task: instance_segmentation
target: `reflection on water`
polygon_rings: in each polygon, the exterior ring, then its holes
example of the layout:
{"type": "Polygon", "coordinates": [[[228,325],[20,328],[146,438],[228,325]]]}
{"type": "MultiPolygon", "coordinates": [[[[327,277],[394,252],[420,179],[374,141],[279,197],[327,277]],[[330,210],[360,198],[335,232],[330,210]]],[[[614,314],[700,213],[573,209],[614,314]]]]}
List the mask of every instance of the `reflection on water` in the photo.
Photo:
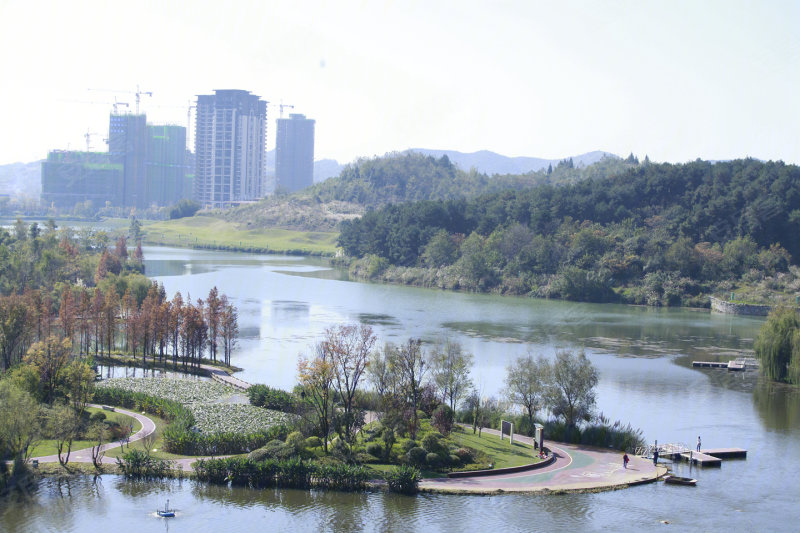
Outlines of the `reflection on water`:
{"type": "Polygon", "coordinates": [[[797,430],[800,426],[800,387],[768,382],[762,379],[753,390],[753,402],[762,418],[765,428],[772,430],[797,430]]]}

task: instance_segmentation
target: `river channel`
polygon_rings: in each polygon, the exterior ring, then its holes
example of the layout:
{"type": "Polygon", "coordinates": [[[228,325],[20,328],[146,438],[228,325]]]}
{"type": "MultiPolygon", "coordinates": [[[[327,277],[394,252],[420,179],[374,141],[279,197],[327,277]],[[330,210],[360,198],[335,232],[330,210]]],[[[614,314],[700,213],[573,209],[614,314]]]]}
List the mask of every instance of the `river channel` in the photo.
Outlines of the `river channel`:
{"type": "Polygon", "coordinates": [[[401,342],[412,336],[430,344],[444,338],[455,339],[476,356],[473,377],[486,395],[502,396],[506,364],[529,351],[552,357],[557,349],[583,349],[599,370],[598,409],[608,417],[643,429],[647,441],[694,443],[700,434],[705,447],[740,447],[748,450],[748,459],[725,461],[719,469],[699,469],[675,464],[676,473],[698,478],[697,488],[653,484],[598,494],[465,496],[423,495],[411,498],[379,493],[347,494],[294,491],[260,491],[211,487],[185,480],[160,483],[129,483],[117,477],[42,482],[36,490],[0,505],[0,531],[88,531],[102,524],[121,531],[319,530],[324,531],[600,530],[637,531],[668,527],[676,531],[797,531],[800,517],[800,391],[766,383],[752,371],[741,373],[691,368],[691,361],[752,353],[753,339],[764,319],[719,315],[700,310],[656,309],[606,304],[599,305],[449,292],[348,281],[346,274],[330,268],[324,260],[165,248],[145,248],[147,275],[163,284],[168,292],[202,299],[215,284],[239,308],[240,343],[232,358],[244,380],[285,388],[294,386],[298,353],[309,353],[325,329],[334,324],[360,322],[373,325],[381,342],[401,342]],[[181,511],[171,523],[153,516],[153,510],[167,499],[181,511]]]}

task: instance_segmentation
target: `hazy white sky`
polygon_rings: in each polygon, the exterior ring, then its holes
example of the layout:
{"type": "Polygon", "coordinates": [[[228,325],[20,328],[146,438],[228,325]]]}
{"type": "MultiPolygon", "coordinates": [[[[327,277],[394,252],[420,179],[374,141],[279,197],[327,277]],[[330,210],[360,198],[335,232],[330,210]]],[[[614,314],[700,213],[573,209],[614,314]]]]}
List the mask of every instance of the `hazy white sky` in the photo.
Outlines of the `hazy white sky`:
{"type": "MultiPolygon", "coordinates": [[[[49,149],[85,149],[84,133],[93,131],[92,148],[105,150],[110,105],[78,102],[134,102],[134,95],[86,90],[90,88],[153,91],[153,97],[141,97],[149,122],[187,124],[187,105],[197,95],[228,88],[248,90],[271,102],[293,104],[294,110],[316,120],[316,158],[335,158],[341,162],[416,147],[470,151],[486,149],[511,156],[563,157],[593,150],[648,155],[656,161],[682,162],[698,158],[725,159],[749,156],[800,163],[800,3],[796,1],[530,1],[246,1],[208,2],[196,1],[113,2],[0,0],[0,163],[43,159],[49,149]]],[[[268,148],[273,149],[277,108],[269,107],[268,148]]]]}

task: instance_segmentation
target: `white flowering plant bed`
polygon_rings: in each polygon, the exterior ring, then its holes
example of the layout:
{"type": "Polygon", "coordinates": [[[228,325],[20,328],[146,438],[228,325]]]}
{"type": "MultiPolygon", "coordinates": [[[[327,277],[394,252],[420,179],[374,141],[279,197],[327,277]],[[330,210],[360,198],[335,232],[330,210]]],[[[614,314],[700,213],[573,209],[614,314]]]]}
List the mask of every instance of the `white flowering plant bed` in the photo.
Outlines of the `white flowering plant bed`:
{"type": "Polygon", "coordinates": [[[213,381],[208,381],[153,377],[155,378],[116,378],[104,380],[96,384],[100,387],[111,387],[134,392],[138,392],[178,402],[188,407],[197,404],[208,404],[227,399],[236,392],[233,388],[213,381]]]}
{"type": "Polygon", "coordinates": [[[289,422],[289,415],[284,413],[246,404],[230,404],[196,404],[189,407],[196,421],[195,428],[202,433],[209,434],[223,432],[231,432],[245,434],[268,430],[272,426],[289,422]]]}
{"type": "Polygon", "coordinates": [[[174,401],[182,404],[190,410],[195,419],[195,429],[202,434],[226,433],[230,432],[248,434],[266,430],[275,425],[290,422],[290,415],[277,411],[240,403],[226,403],[238,391],[226,385],[212,381],[165,378],[114,378],[99,382],[96,387],[111,387],[174,401]]]}

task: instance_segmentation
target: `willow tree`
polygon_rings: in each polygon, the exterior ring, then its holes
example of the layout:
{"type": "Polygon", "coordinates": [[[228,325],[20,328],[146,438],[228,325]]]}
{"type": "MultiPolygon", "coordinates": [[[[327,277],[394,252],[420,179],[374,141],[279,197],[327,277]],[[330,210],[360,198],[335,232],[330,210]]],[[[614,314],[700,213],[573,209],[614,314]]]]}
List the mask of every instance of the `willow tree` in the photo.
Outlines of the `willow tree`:
{"type": "Polygon", "coordinates": [[[777,308],[769,314],[767,321],[763,324],[756,339],[754,347],[756,356],[759,360],[761,369],[767,378],[776,381],[800,384],[800,315],[792,308],[777,308]]]}

